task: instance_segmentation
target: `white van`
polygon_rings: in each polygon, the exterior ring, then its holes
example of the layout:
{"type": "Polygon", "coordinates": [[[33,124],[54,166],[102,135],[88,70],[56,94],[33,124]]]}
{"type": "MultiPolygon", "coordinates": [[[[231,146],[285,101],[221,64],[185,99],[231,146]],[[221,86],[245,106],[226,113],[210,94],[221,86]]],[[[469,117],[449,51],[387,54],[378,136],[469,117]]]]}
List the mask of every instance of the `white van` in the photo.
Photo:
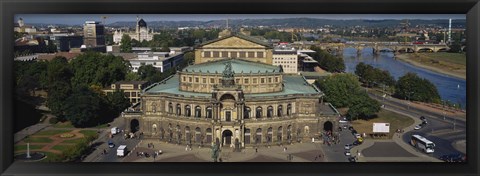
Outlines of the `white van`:
{"type": "Polygon", "coordinates": [[[127,146],[125,145],[120,145],[117,150],[117,156],[120,157],[124,157],[126,155],[127,151],[127,146]]]}
{"type": "Polygon", "coordinates": [[[112,128],[111,129],[111,134],[114,135],[120,132],[120,129],[118,127],[114,127],[112,128]]]}

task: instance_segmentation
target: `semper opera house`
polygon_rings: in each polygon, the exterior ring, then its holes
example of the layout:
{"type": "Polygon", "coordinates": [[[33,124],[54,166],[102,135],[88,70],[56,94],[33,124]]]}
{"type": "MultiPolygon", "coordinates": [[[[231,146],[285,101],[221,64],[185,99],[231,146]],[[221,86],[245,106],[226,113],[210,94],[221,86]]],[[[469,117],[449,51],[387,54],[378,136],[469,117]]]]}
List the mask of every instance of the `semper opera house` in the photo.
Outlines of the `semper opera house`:
{"type": "Polygon", "coordinates": [[[313,137],[318,137],[322,131],[336,131],[338,127],[338,113],[329,103],[323,102],[323,93],[313,85],[308,84],[303,76],[286,74],[282,71],[282,66],[272,66],[272,47],[248,36],[237,34],[231,34],[199,45],[195,50],[195,64],[180,70],[174,75],[160,82],[153,84],[142,91],[141,102],[134,108],[123,113],[127,126],[126,130],[132,132],[142,132],[144,138],[156,139],[177,144],[210,145],[217,144],[224,147],[240,148],[311,141],[313,137]]]}

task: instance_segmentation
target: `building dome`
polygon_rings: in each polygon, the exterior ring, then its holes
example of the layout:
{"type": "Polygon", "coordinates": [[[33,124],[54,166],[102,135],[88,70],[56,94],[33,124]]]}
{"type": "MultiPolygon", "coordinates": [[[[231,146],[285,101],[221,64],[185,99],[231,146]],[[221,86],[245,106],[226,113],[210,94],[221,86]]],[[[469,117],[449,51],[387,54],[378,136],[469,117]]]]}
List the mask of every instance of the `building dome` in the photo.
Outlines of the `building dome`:
{"type": "Polygon", "coordinates": [[[146,22],[142,19],[140,19],[137,24],[138,24],[139,27],[147,27],[147,26],[146,22]]]}

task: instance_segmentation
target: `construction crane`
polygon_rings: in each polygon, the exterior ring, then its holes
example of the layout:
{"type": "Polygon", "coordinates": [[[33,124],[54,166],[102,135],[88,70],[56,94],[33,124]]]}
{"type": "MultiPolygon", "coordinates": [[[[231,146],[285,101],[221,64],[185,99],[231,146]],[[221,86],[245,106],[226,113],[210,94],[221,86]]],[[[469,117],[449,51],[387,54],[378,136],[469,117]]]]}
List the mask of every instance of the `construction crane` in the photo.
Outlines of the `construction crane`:
{"type": "Polygon", "coordinates": [[[403,31],[402,34],[403,32],[404,38],[404,42],[407,43],[408,29],[409,25],[410,27],[410,22],[409,24],[408,19],[405,19],[404,22],[400,23],[403,27],[402,26],[403,31]]]}

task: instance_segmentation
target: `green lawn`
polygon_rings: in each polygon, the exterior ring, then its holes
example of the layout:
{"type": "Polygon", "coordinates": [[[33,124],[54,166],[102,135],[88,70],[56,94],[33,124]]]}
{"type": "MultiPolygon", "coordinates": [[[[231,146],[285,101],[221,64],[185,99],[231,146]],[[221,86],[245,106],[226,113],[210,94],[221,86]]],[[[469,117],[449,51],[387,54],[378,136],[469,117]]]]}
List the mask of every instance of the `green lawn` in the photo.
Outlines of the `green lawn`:
{"type": "Polygon", "coordinates": [[[35,143],[51,143],[53,140],[47,137],[33,137],[29,136],[31,137],[26,138],[23,140],[24,142],[35,143]]]}
{"type": "Polygon", "coordinates": [[[52,149],[57,150],[62,152],[62,153],[70,148],[76,146],[74,145],[64,145],[58,144],[60,145],[56,145],[51,148],[52,149]]]}
{"type": "Polygon", "coordinates": [[[93,130],[80,130],[82,131],[78,131],[86,136],[84,137],[93,136],[97,135],[97,131],[93,130]]]}
{"type": "Polygon", "coordinates": [[[442,52],[438,52],[436,53],[418,53],[420,56],[439,61],[443,61],[444,62],[457,64],[465,66],[466,64],[466,54],[460,53],[454,53],[442,52]]]}
{"type": "Polygon", "coordinates": [[[69,144],[74,143],[79,143],[83,141],[84,140],[86,139],[83,138],[79,138],[77,139],[66,140],[64,141],[60,144],[67,143],[71,143],[69,144]]]}
{"type": "Polygon", "coordinates": [[[60,158],[59,154],[48,152],[40,152],[43,153],[47,156],[46,157],[45,159],[41,160],[41,162],[61,162],[61,158],[60,158]]]}
{"type": "Polygon", "coordinates": [[[42,131],[35,134],[36,135],[48,135],[52,136],[58,134],[66,133],[69,132],[73,131],[71,130],[48,130],[46,131],[42,131]]]}
{"type": "Polygon", "coordinates": [[[352,126],[356,129],[358,133],[366,133],[367,135],[372,133],[373,129],[373,123],[390,123],[390,133],[388,134],[388,138],[391,139],[394,134],[396,129],[402,129],[411,125],[415,122],[412,118],[406,116],[382,109],[377,115],[378,115],[378,117],[373,119],[368,120],[356,120],[352,122],[352,126]]]}
{"type": "MultiPolygon", "coordinates": [[[[14,151],[27,150],[27,146],[26,144],[24,145],[15,145],[14,147],[14,151]]],[[[30,150],[42,149],[41,148],[45,146],[43,145],[30,145],[29,148],[30,146],[30,150]]]]}

